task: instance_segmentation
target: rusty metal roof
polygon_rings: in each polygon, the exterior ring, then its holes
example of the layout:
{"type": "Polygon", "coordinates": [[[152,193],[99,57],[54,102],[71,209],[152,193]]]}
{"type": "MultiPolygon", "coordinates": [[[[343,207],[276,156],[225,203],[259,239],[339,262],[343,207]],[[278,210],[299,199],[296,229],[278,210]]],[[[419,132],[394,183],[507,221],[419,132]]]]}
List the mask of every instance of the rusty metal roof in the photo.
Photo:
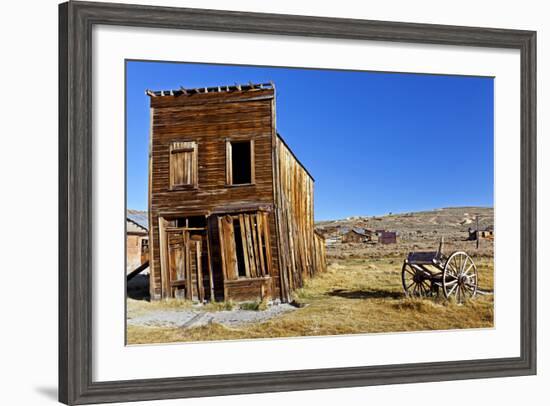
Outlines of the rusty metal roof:
{"type": "Polygon", "coordinates": [[[276,88],[272,82],[266,83],[254,83],[250,82],[247,84],[239,84],[220,86],[206,87],[190,88],[180,87],[179,89],[165,90],[157,90],[157,91],[146,89],[145,93],[151,97],[174,96],[211,93],[244,92],[272,89],[276,88]]]}
{"type": "Polygon", "coordinates": [[[142,211],[129,209],[127,211],[127,220],[132,222],[133,223],[146,230],[148,230],[148,214],[146,211],[142,211]]]}

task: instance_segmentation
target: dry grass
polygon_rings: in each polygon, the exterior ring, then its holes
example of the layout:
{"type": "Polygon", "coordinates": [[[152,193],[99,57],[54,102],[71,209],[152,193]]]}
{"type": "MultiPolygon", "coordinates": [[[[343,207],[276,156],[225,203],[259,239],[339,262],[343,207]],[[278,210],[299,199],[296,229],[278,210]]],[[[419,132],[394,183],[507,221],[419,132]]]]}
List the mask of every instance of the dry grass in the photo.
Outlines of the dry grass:
{"type": "MultiPolygon", "coordinates": [[[[171,328],[128,326],[128,344],[262,338],[389,332],[493,327],[493,295],[479,296],[464,305],[458,305],[440,298],[428,299],[412,299],[404,297],[400,284],[401,258],[380,258],[375,259],[347,259],[331,263],[327,272],[309,281],[304,288],[296,292],[296,301],[306,306],[295,311],[287,313],[263,323],[250,324],[239,328],[229,328],[216,324],[192,328],[171,328]]],[[[188,302],[169,301],[152,303],[133,303],[129,308],[129,316],[156,309],[176,308],[180,306],[191,306],[188,302]]],[[[481,288],[491,290],[493,285],[493,263],[491,258],[476,258],[481,288]]],[[[216,304],[212,306],[226,306],[216,304]]]]}

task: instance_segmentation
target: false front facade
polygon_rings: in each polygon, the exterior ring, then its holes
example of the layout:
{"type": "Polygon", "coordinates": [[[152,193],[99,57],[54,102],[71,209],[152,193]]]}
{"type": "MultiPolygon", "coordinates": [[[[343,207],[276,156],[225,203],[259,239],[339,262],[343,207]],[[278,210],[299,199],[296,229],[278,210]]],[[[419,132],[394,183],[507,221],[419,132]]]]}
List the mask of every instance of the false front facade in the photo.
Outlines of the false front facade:
{"type": "Polygon", "coordinates": [[[324,239],[315,232],[313,216],[313,179],[275,130],[275,90],[273,84],[251,84],[209,88],[150,91],[151,121],[149,171],[150,275],[151,299],[184,298],[200,302],[216,300],[291,300],[293,290],[302,286],[306,279],[326,269],[324,239]]]}

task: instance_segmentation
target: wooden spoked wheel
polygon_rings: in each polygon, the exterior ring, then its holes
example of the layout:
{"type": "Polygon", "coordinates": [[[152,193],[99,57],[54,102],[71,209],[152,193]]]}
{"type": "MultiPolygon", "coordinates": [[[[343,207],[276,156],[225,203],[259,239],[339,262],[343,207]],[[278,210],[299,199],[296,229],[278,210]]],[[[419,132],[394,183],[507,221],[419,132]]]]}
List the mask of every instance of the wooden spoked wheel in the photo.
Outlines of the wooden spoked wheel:
{"type": "Polygon", "coordinates": [[[407,262],[405,260],[402,270],[402,283],[405,294],[410,297],[424,297],[432,295],[432,291],[431,274],[425,271],[412,266],[407,262]]]}
{"type": "Polygon", "coordinates": [[[442,283],[444,295],[448,299],[454,297],[457,303],[463,303],[476,295],[478,283],[478,275],[476,266],[471,257],[464,252],[459,251],[452,254],[446,261],[444,269],[442,283]]]}

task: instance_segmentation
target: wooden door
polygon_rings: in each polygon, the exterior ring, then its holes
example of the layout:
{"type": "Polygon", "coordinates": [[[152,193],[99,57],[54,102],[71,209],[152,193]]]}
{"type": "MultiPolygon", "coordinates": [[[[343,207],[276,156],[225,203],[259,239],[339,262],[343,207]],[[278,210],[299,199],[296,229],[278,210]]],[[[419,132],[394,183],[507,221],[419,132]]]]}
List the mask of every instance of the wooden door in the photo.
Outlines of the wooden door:
{"type": "Polygon", "coordinates": [[[167,231],[168,269],[168,274],[171,297],[188,299],[202,302],[205,298],[204,294],[203,277],[204,253],[206,248],[204,242],[204,237],[199,234],[191,234],[188,230],[182,229],[172,229],[167,231]]]}

